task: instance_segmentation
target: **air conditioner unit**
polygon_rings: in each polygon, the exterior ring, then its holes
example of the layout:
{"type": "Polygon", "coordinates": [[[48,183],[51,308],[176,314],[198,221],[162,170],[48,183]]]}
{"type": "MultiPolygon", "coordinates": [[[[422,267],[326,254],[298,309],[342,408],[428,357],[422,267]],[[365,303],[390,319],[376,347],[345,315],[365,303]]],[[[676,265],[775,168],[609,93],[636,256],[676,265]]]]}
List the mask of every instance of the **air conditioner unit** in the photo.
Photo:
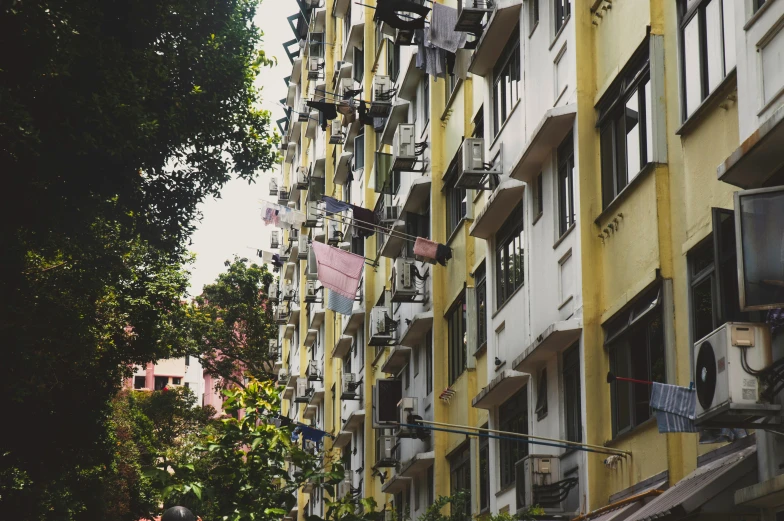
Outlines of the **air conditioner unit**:
{"type": "Polygon", "coordinates": [[[284,187],[279,190],[278,195],[278,204],[282,206],[288,205],[290,197],[289,191],[288,189],[284,187]]]}
{"type": "Polygon", "coordinates": [[[306,201],[306,217],[303,226],[310,228],[314,228],[318,227],[319,223],[318,223],[321,216],[318,207],[318,201],[306,201]]]}
{"type": "Polygon", "coordinates": [[[281,305],[276,312],[276,323],[279,325],[284,325],[288,323],[289,315],[290,315],[289,311],[289,307],[286,305],[281,305]]]}
{"type": "Polygon", "coordinates": [[[350,474],[351,470],[346,470],[347,475],[338,485],[338,499],[342,499],[351,495],[352,490],[353,486],[350,474]]]}
{"type": "Polygon", "coordinates": [[[403,258],[397,258],[394,264],[392,274],[392,283],[391,298],[392,302],[413,302],[419,294],[416,284],[417,267],[413,261],[403,258]]]}
{"type": "Polygon", "coordinates": [[[320,368],[320,362],[317,360],[308,360],[307,377],[307,381],[321,381],[320,368]]]}
{"type": "MultiPolygon", "coordinates": [[[[694,348],[696,394],[697,398],[695,423],[708,426],[713,422],[721,421],[724,426],[730,426],[733,421],[740,423],[753,419],[754,413],[744,414],[744,410],[760,409],[761,381],[743,367],[753,370],[763,370],[772,364],[771,332],[767,324],[739,323],[728,322],[704,338],[695,343],[694,348]]],[[[762,411],[758,411],[762,415],[766,414],[762,411]]]]}
{"type": "Polygon", "coordinates": [[[276,339],[270,339],[268,343],[268,351],[271,359],[272,358],[278,358],[279,354],[278,345],[278,343],[276,339]]]}
{"type": "Polygon", "coordinates": [[[301,234],[298,239],[298,251],[297,258],[300,260],[308,260],[309,244],[308,235],[301,234]]]}
{"type": "Polygon", "coordinates": [[[382,435],[377,438],[376,454],[377,458],[376,467],[381,468],[395,467],[398,463],[397,452],[397,440],[396,436],[382,435]]]}
{"type": "Polygon", "coordinates": [[[459,188],[481,190],[489,188],[485,181],[489,173],[485,166],[484,140],[480,138],[466,138],[463,142],[458,153],[457,178],[455,186],[459,188]]]}
{"type": "Polygon", "coordinates": [[[279,291],[278,285],[275,283],[271,283],[269,287],[268,294],[268,299],[269,303],[273,304],[277,304],[279,301],[278,295],[279,291]]]}
{"type": "Polygon", "coordinates": [[[380,222],[382,226],[390,227],[397,221],[400,219],[400,214],[401,214],[399,206],[383,206],[383,212],[380,222]]]}
{"type": "Polygon", "coordinates": [[[320,58],[312,57],[308,59],[308,80],[318,80],[321,75],[321,70],[322,66],[320,62],[320,58]]]}
{"type": "Polygon", "coordinates": [[[309,170],[307,166],[298,166],[296,174],[296,188],[300,190],[307,190],[309,186],[309,170]]]}
{"type": "Polygon", "coordinates": [[[343,144],[345,136],[343,129],[342,123],[340,119],[334,119],[331,123],[330,130],[331,128],[329,143],[332,144],[343,144]]]}
{"type": "Polygon", "coordinates": [[[296,385],[296,392],[295,403],[307,403],[309,400],[308,386],[308,382],[307,378],[298,378],[296,385]]]}
{"type": "Polygon", "coordinates": [[[316,281],[311,280],[306,281],[305,303],[313,303],[317,302],[317,295],[316,291],[317,289],[316,285],[316,281]]]}
{"type": "Polygon", "coordinates": [[[279,386],[286,386],[288,383],[290,376],[289,372],[285,369],[281,369],[278,373],[278,380],[277,382],[279,386]]]}
{"type": "Polygon", "coordinates": [[[285,282],[283,288],[283,301],[289,301],[293,300],[296,295],[296,289],[292,282],[285,282]]]}
{"type": "Polygon", "coordinates": [[[301,123],[305,123],[309,120],[310,114],[310,108],[307,106],[305,101],[301,101],[297,115],[297,121],[301,123]]]}
{"type": "Polygon", "coordinates": [[[492,4],[492,0],[459,0],[457,8],[458,12],[458,16],[456,24],[454,28],[455,31],[477,33],[481,32],[483,25],[482,23],[486,15],[489,18],[493,11],[492,4]]]}
{"type": "Polygon", "coordinates": [[[368,112],[369,116],[377,118],[383,118],[388,116],[391,110],[393,96],[394,98],[393,83],[389,76],[381,75],[376,75],[373,80],[372,85],[372,90],[371,103],[368,112]]]}
{"type": "Polygon", "coordinates": [[[279,188],[278,187],[278,183],[276,179],[272,178],[270,181],[269,186],[269,190],[270,196],[277,196],[279,188]]]}
{"type": "Polygon", "coordinates": [[[353,373],[343,373],[341,399],[344,400],[352,400],[359,399],[361,386],[357,383],[356,375],[353,373]]]}
{"type": "Polygon", "coordinates": [[[332,246],[337,246],[343,241],[344,235],[342,229],[342,225],[339,223],[329,223],[328,230],[327,243],[332,246]]]}
{"type": "Polygon", "coordinates": [[[338,91],[341,97],[344,97],[347,92],[355,90],[355,83],[353,78],[344,78],[340,80],[339,87],[338,91]]]}
{"type": "Polygon", "coordinates": [[[351,243],[349,242],[341,242],[338,244],[338,248],[344,251],[351,251],[351,243]]]}
{"type": "Polygon", "coordinates": [[[343,61],[339,60],[338,60],[334,62],[333,75],[336,79],[340,73],[341,70],[344,63],[343,61]]]}
{"type": "Polygon", "coordinates": [[[277,249],[280,247],[279,232],[280,231],[273,231],[271,232],[270,241],[270,248],[273,249],[277,249]]]}
{"type": "Polygon", "coordinates": [[[517,505],[518,510],[538,505],[548,513],[557,513],[563,511],[563,490],[558,487],[550,487],[560,482],[561,478],[560,467],[560,460],[557,456],[545,455],[530,455],[515,464],[515,469],[517,505]]]}
{"type": "MultiPolygon", "coordinates": [[[[398,404],[398,416],[400,424],[413,424],[413,416],[417,416],[417,399],[414,397],[403,397],[398,404]]],[[[416,429],[409,427],[404,427],[400,426],[396,433],[398,437],[409,438],[418,437],[416,429]]]]}
{"type": "Polygon", "coordinates": [[[369,345],[376,346],[381,346],[392,345],[395,340],[395,335],[397,327],[397,323],[389,317],[389,311],[387,307],[382,306],[372,307],[371,313],[370,336],[369,345]]]}
{"type": "Polygon", "coordinates": [[[412,169],[417,161],[416,153],[415,126],[412,124],[399,124],[395,131],[393,138],[393,170],[408,170],[412,169]]]}

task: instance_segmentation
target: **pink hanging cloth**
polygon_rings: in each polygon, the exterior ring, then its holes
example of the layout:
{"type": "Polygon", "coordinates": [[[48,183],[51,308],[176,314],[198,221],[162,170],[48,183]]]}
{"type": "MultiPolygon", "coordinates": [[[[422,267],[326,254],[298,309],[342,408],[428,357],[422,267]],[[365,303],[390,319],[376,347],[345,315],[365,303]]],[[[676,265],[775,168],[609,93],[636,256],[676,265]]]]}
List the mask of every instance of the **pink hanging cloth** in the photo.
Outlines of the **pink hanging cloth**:
{"type": "Polygon", "coordinates": [[[438,243],[421,237],[417,237],[413,250],[414,254],[428,259],[437,259],[437,255],[438,243]]]}
{"type": "Polygon", "coordinates": [[[311,245],[315,253],[318,271],[318,280],[327,288],[348,298],[355,299],[364,263],[364,257],[315,241],[311,245]]]}

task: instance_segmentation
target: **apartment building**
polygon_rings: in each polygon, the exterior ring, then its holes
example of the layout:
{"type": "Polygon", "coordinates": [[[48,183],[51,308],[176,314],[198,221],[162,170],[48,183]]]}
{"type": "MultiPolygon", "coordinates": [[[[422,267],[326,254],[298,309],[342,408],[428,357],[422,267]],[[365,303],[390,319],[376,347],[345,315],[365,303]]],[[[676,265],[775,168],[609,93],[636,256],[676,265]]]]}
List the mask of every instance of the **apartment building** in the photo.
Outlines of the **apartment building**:
{"type": "MultiPolygon", "coordinates": [[[[738,283],[738,272],[750,279],[781,264],[781,175],[778,149],[782,78],[778,38],[784,7],[781,0],[451,0],[439,3],[455,9],[454,30],[468,33],[447,60],[454,75],[427,68],[433,48],[418,43],[422,35],[387,15],[394,0],[367,1],[380,9],[347,0],[296,1],[289,20],[294,34],[285,49],[291,61],[281,170],[269,184],[280,205],[303,212],[304,220],[273,235],[271,246],[284,261],[273,293],[280,333],[276,366],[285,389],[284,412],[292,419],[330,433],[324,446],[350,470],[339,493],[372,498],[391,512],[416,518],[439,496],[467,490],[474,516],[541,505],[545,519],[777,519],[781,482],[778,397],[725,411],[705,397],[705,368],[694,351],[729,330],[728,358],[749,341],[768,362],[779,359],[782,346],[771,309],[783,300],[776,290],[738,283]],[[331,291],[320,282],[312,243],[320,241],[366,258],[353,308],[345,314],[330,310],[331,291]],[[700,432],[660,432],[647,381],[697,388],[700,432]],[[743,237],[735,201],[764,186],[756,217],[743,237]],[[416,236],[447,246],[453,255],[444,267],[414,254],[416,236]],[[374,212],[378,224],[324,211],[323,195],[374,212]],[[758,341],[751,341],[729,323],[757,323],[758,341]],[[325,102],[339,110],[333,119],[307,101],[325,102]],[[425,427],[411,428],[410,417],[425,427]]],[[[324,511],[322,491],[307,486],[286,521],[324,511]]],[[[401,8],[403,21],[415,19],[420,5],[432,9],[424,33],[443,25],[444,10],[426,1],[401,8]]]]}
{"type": "Polygon", "coordinates": [[[220,412],[222,403],[220,396],[213,390],[214,386],[209,378],[204,376],[199,360],[189,356],[172,359],[160,360],[155,363],[149,363],[145,366],[135,367],[134,375],[125,382],[125,387],[140,390],[160,390],[168,386],[185,386],[192,390],[197,398],[198,403],[205,405],[213,405],[220,412]]]}

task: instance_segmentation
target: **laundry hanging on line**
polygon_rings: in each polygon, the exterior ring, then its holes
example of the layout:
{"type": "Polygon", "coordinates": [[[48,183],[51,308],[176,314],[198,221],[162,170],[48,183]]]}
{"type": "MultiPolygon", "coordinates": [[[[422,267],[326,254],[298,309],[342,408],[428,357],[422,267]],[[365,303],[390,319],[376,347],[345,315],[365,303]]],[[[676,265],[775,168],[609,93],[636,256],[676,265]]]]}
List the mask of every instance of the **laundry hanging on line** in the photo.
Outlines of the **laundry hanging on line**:
{"type": "Polygon", "coordinates": [[[457,9],[438,3],[434,3],[429,32],[429,38],[430,44],[453,54],[459,49],[465,46],[467,38],[467,32],[455,31],[454,28],[458,20],[458,13],[457,9]]]}
{"type": "Polygon", "coordinates": [[[418,256],[437,262],[443,266],[447,266],[447,261],[452,258],[452,250],[447,246],[422,237],[417,237],[414,246],[413,253],[418,256]]]}
{"type": "Polygon", "coordinates": [[[330,103],[322,101],[306,101],[306,105],[312,108],[317,110],[323,114],[327,121],[329,121],[337,118],[337,108],[335,103],[330,103]]]}
{"type": "Polygon", "coordinates": [[[352,210],[352,219],[362,226],[355,227],[356,236],[366,238],[374,235],[375,229],[378,225],[377,219],[375,213],[371,210],[341,201],[328,196],[322,196],[322,200],[326,203],[326,209],[325,213],[327,216],[349,210],[352,210]]]}
{"type": "Polygon", "coordinates": [[[304,213],[290,208],[266,201],[261,201],[261,209],[262,219],[265,225],[270,225],[282,228],[298,228],[304,224],[306,217],[304,213]]]}
{"type": "Polygon", "coordinates": [[[328,289],[353,300],[356,295],[365,261],[364,257],[315,241],[311,245],[316,257],[318,280],[328,289]]]}
{"type": "Polygon", "coordinates": [[[322,201],[326,202],[325,214],[328,216],[350,210],[352,206],[351,204],[336,199],[326,195],[322,197],[322,201]]]}
{"type": "Polygon", "coordinates": [[[343,315],[351,315],[355,298],[349,298],[337,292],[330,291],[328,296],[327,305],[327,309],[334,311],[343,315]]]}

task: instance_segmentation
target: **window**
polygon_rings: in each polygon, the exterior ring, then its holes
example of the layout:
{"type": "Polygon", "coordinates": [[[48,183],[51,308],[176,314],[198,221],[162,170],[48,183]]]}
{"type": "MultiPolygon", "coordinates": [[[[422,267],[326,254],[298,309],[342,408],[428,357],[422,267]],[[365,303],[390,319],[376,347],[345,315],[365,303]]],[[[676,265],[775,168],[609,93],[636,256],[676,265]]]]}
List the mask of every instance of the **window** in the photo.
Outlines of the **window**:
{"type": "MultiPolygon", "coordinates": [[[[525,387],[499,407],[500,430],[522,434],[528,434],[528,405],[527,388],[525,387]]],[[[528,445],[513,439],[501,439],[499,443],[500,484],[503,489],[515,482],[515,464],[528,455],[528,445]]]]}
{"type": "Polygon", "coordinates": [[[518,288],[522,287],[524,283],[523,207],[521,202],[500,229],[495,238],[496,252],[496,303],[498,309],[508,301],[518,288]]]}
{"type": "Polygon", "coordinates": [[[134,379],[134,389],[141,389],[145,388],[146,384],[146,377],[144,376],[135,376],[134,379]]]}
{"type": "Polygon", "coordinates": [[[535,215],[534,218],[537,219],[543,215],[544,196],[543,195],[543,173],[540,172],[536,178],[535,184],[534,205],[534,211],[535,215]]]}
{"type": "Polygon", "coordinates": [[[734,0],[679,0],[681,72],[683,89],[682,98],[683,120],[687,119],[719,84],[728,73],[736,66],[734,31],[734,0]]]}
{"type": "Polygon", "coordinates": [[[177,377],[173,377],[172,380],[172,384],[175,385],[181,385],[181,378],[177,377]]]}
{"type": "Polygon", "coordinates": [[[448,74],[445,79],[445,100],[447,103],[450,99],[452,94],[457,86],[458,80],[457,76],[452,74],[448,74]]]}
{"type": "Polygon", "coordinates": [[[574,195],[574,184],[573,180],[574,172],[574,158],[573,137],[571,132],[559,147],[557,152],[558,172],[558,190],[559,212],[559,231],[560,235],[564,235],[575,222],[574,195]]]}
{"type": "Polygon", "coordinates": [[[449,385],[451,386],[455,381],[465,370],[467,358],[465,337],[466,327],[466,315],[465,304],[461,297],[447,317],[448,325],[449,369],[449,385]]]}
{"type": "MultiPolygon", "coordinates": [[[[610,359],[610,370],[614,375],[644,381],[665,382],[665,361],[663,319],[661,307],[661,286],[657,286],[646,292],[626,309],[605,324],[605,346],[609,349],[610,359]]],[[[652,415],[649,406],[651,389],[649,385],[618,381],[611,383],[611,399],[613,432],[614,436],[628,431],[646,421],[652,415]]]]}
{"type": "MultiPolygon", "coordinates": [[[[412,212],[405,212],[406,234],[412,237],[417,237],[430,238],[430,221],[429,216],[417,214],[412,212]]],[[[403,255],[407,258],[414,258],[414,243],[410,241],[406,241],[404,247],[403,255]]]]}
{"type": "Polygon", "coordinates": [[[509,41],[508,41],[495,66],[493,72],[493,115],[494,135],[498,134],[501,127],[508,118],[516,102],[519,98],[519,85],[521,76],[520,71],[521,67],[520,58],[519,26],[516,26],[509,41]]]}
{"type": "Polygon", "coordinates": [[[456,187],[455,184],[457,180],[457,168],[456,161],[453,160],[447,180],[445,190],[447,211],[446,226],[447,236],[450,238],[466,215],[467,194],[465,189],[456,187]]]}
{"type": "Polygon", "coordinates": [[[537,421],[540,421],[546,417],[548,412],[547,391],[547,375],[546,368],[543,368],[539,376],[537,390],[537,399],[535,412],[537,416],[537,421]]]}
{"type": "MultiPolygon", "coordinates": [[[[471,494],[472,490],[471,483],[470,458],[470,444],[464,443],[461,448],[458,448],[453,454],[449,456],[450,474],[450,494],[454,495],[459,492],[466,494],[466,500],[463,510],[466,513],[470,512],[471,506],[471,494]]],[[[466,516],[468,520],[471,516],[466,516]]]]}
{"type": "Polygon", "coordinates": [[[651,89],[648,46],[646,43],[635,55],[616,80],[598,106],[600,131],[603,204],[605,208],[639,173],[651,160],[652,148],[651,89]]]}
{"type": "MultiPolygon", "coordinates": [[[[480,436],[479,441],[479,502],[479,507],[480,513],[489,510],[490,506],[490,491],[489,438],[480,436]]],[[[482,428],[487,429],[489,425],[485,424],[482,428]]]]}
{"type": "Polygon", "coordinates": [[[581,401],[580,369],[579,344],[575,344],[566,351],[563,356],[563,378],[564,392],[565,430],[566,440],[574,442],[582,442],[581,401]]]}
{"type": "Polygon", "coordinates": [[[396,82],[399,76],[401,63],[400,52],[400,46],[394,44],[393,40],[387,38],[387,68],[388,74],[392,82],[396,82]]]}
{"type": "Polygon", "coordinates": [[[156,376],[154,380],[154,390],[161,390],[166,387],[169,382],[168,381],[168,377],[162,376],[156,376]]]}
{"type": "Polygon", "coordinates": [[[190,366],[190,355],[185,355],[185,363],[186,367],[190,366]]]}
{"type": "Polygon", "coordinates": [[[571,12],[571,0],[554,0],[554,23],[555,35],[559,32],[568,20],[571,12]]]}
{"type": "Polygon", "coordinates": [[[432,329],[425,336],[426,375],[426,394],[429,396],[433,391],[433,352],[432,329]]]}
{"type": "Polygon", "coordinates": [[[362,49],[355,47],[353,51],[352,76],[354,80],[361,84],[364,76],[364,53],[362,49]]]}
{"type": "Polygon", "coordinates": [[[478,138],[484,138],[484,118],[483,109],[481,106],[474,119],[473,137],[478,138]]]}
{"type": "Polygon", "coordinates": [[[691,298],[692,342],[698,341],[728,321],[748,322],[763,321],[756,313],[744,313],[740,311],[737,277],[737,264],[734,215],[732,211],[718,208],[713,208],[713,234],[689,252],[688,257],[691,298]]]}
{"type": "Polygon", "coordinates": [[[540,11],[539,0],[529,0],[528,3],[529,11],[528,9],[529,32],[529,36],[532,34],[538,25],[540,17],[540,11]]]}
{"type": "Polygon", "coordinates": [[[474,277],[476,282],[475,291],[476,298],[477,330],[477,335],[476,344],[478,349],[485,347],[487,342],[487,300],[486,277],[486,270],[484,262],[475,272],[474,277]]]}
{"type": "Polygon", "coordinates": [[[352,11],[351,2],[348,2],[347,8],[343,18],[343,32],[344,46],[349,38],[351,30],[352,22],[352,11]]]}
{"type": "Polygon", "coordinates": [[[365,160],[365,153],[364,144],[365,140],[364,129],[364,125],[360,125],[359,129],[358,134],[354,139],[353,159],[354,161],[354,170],[359,170],[364,168],[365,160]]]}

